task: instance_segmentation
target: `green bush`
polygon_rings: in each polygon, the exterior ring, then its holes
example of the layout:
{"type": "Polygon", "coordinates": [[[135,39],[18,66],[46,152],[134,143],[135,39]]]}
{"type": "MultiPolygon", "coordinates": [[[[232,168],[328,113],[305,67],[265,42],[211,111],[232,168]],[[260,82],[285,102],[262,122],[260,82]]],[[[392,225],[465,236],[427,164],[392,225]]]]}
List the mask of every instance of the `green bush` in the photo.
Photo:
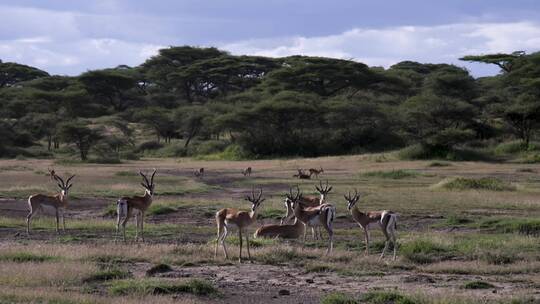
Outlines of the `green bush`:
{"type": "Polygon", "coordinates": [[[227,146],[225,150],[219,153],[210,154],[208,155],[198,156],[197,159],[204,160],[221,160],[236,161],[250,159],[253,157],[240,146],[235,144],[227,146]]]}
{"type": "Polygon", "coordinates": [[[128,272],[117,268],[112,268],[110,269],[102,270],[95,273],[83,279],[83,282],[86,283],[96,282],[103,281],[119,279],[123,279],[131,277],[131,273],[128,272]]]}
{"type": "Polygon", "coordinates": [[[526,151],[528,149],[522,141],[513,141],[511,142],[507,142],[501,143],[496,146],[493,152],[497,155],[502,155],[515,154],[526,151]]]}
{"type": "Polygon", "coordinates": [[[170,265],[164,264],[157,264],[146,271],[146,275],[148,276],[152,276],[158,273],[162,273],[169,272],[173,270],[170,265]]]}
{"type": "Polygon", "coordinates": [[[485,229],[489,229],[494,230],[501,233],[518,233],[526,235],[540,235],[540,219],[524,218],[491,218],[480,221],[479,228],[485,229]]]}
{"type": "Polygon", "coordinates": [[[195,145],[194,146],[193,152],[189,153],[195,156],[212,154],[219,153],[225,150],[227,147],[229,143],[225,141],[209,140],[208,141],[200,142],[195,145]]]}

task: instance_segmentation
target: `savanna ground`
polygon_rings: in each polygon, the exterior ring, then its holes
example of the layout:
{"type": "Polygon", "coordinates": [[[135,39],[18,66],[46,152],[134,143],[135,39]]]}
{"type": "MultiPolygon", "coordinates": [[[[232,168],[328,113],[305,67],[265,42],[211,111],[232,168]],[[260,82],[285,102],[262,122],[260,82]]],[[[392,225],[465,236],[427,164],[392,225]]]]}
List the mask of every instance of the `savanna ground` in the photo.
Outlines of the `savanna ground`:
{"type": "Polygon", "coordinates": [[[391,155],[361,155],[323,158],[231,162],[221,161],[206,162],[189,159],[148,159],[113,165],[89,164],[55,164],[53,160],[0,160],[0,303],[278,303],[442,303],[534,303],[540,301],[540,177],[540,165],[503,163],[408,161],[395,161],[391,155]],[[249,229],[252,234],[261,223],[277,223],[284,212],[283,195],[290,185],[299,185],[305,194],[314,194],[316,180],[298,180],[291,177],[297,168],[322,167],[326,170],[321,178],[334,187],[328,200],[337,206],[338,214],[335,224],[335,252],[325,257],[326,240],[316,241],[309,237],[304,251],[296,241],[251,239],[253,262],[239,264],[236,260],[238,252],[236,229],[227,238],[231,260],[224,260],[221,249],[216,260],[213,253],[216,231],[214,213],[224,207],[250,208],[243,198],[254,185],[263,187],[265,198],[258,223],[249,229]],[[342,195],[356,187],[362,195],[357,205],[361,211],[390,209],[398,213],[398,260],[377,259],[383,245],[382,233],[372,231],[371,256],[365,256],[362,231],[351,219],[342,195]],[[134,220],[129,223],[127,243],[114,242],[114,203],[119,196],[142,194],[138,169],[157,168],[155,198],[146,218],[145,242],[134,242],[134,220]],[[24,229],[28,195],[40,192],[54,192],[57,185],[45,176],[48,167],[54,167],[59,175],[76,174],[66,217],[67,232],[57,235],[54,230],[54,217],[49,209],[35,217],[32,234],[27,236],[24,229]],[[239,171],[249,165],[255,171],[251,177],[244,177],[239,171]],[[205,167],[205,178],[194,178],[192,170],[205,167]],[[451,180],[458,176],[466,179],[451,180]]]}

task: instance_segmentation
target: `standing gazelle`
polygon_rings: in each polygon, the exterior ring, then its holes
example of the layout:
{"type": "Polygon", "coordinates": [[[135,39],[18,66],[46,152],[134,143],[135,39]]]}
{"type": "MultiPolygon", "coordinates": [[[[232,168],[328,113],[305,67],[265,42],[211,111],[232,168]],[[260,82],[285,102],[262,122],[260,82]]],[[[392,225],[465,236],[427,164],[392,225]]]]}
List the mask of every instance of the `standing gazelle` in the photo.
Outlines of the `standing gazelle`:
{"type": "Polygon", "coordinates": [[[358,210],[355,204],[356,204],[360,197],[360,196],[355,188],[355,193],[352,197],[350,192],[344,196],[348,204],[348,209],[354,219],[364,231],[366,250],[366,254],[369,255],[369,241],[370,237],[369,232],[369,228],[379,227],[386,238],[385,245],[380,258],[383,258],[390,242],[392,242],[394,250],[393,251],[393,259],[396,260],[396,251],[397,247],[396,240],[397,218],[397,214],[391,211],[386,210],[379,212],[370,212],[364,213],[358,210]]]}
{"type": "MultiPolygon", "coordinates": [[[[315,207],[303,207],[299,202],[299,197],[301,197],[301,193],[297,186],[297,192],[295,196],[290,188],[289,194],[285,194],[293,203],[293,209],[295,217],[307,227],[312,227],[323,226],[329,235],[329,244],[326,253],[327,254],[331,253],[333,248],[333,224],[336,214],[336,209],[332,204],[324,203],[315,207]]],[[[305,244],[307,228],[305,231],[304,229],[303,248],[305,244]]]]}
{"type": "Polygon", "coordinates": [[[65,183],[63,179],[54,172],[54,170],[49,170],[52,178],[58,182],[58,186],[61,190],[61,192],[55,195],[48,195],[38,194],[32,195],[28,198],[29,212],[27,216],[27,234],[30,235],[30,230],[31,220],[34,215],[38,209],[42,210],[42,206],[51,206],[55,209],[56,225],[56,232],[59,233],[59,219],[61,215],[62,221],[62,230],[66,231],[65,230],[65,219],[64,215],[65,209],[68,204],[68,191],[73,184],[70,184],[70,182],[75,175],[70,176],[65,183]]]}
{"type": "Polygon", "coordinates": [[[138,241],[139,232],[140,231],[142,241],[144,241],[143,232],[143,227],[145,211],[148,209],[152,202],[155,186],[154,181],[154,177],[157,172],[155,168],[149,181],[147,176],[139,170],[139,173],[144,181],[140,184],[144,187],[145,191],[143,196],[122,197],[117,202],[117,222],[115,239],[117,238],[120,227],[122,224],[123,234],[123,239],[125,242],[125,233],[127,221],[135,212],[136,222],[136,233],[135,240],[138,241]]]}
{"type": "Polygon", "coordinates": [[[217,239],[215,249],[215,257],[217,257],[218,246],[221,244],[224,252],[225,258],[228,259],[228,255],[225,244],[225,240],[228,234],[228,229],[230,225],[235,225],[238,229],[240,246],[239,253],[239,262],[242,262],[242,233],[245,233],[248,256],[249,260],[251,257],[249,247],[249,233],[247,233],[246,228],[256,222],[258,208],[265,199],[261,199],[262,195],[262,188],[256,198],[254,189],[252,189],[252,196],[247,195],[245,199],[246,200],[252,203],[251,211],[241,211],[231,208],[225,208],[220,210],[216,213],[217,233],[217,239]]]}

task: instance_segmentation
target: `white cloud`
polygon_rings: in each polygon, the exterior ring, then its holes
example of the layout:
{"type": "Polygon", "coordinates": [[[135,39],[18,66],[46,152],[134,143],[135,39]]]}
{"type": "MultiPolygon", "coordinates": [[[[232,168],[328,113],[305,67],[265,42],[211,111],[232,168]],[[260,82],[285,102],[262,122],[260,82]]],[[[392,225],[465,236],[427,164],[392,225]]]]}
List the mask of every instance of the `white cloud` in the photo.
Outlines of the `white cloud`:
{"type": "Polygon", "coordinates": [[[443,62],[453,63],[471,68],[478,75],[493,73],[496,69],[486,69],[475,64],[462,62],[457,59],[468,54],[507,52],[518,50],[535,51],[540,50],[540,24],[532,22],[514,22],[512,23],[463,23],[433,26],[405,26],[377,29],[357,28],[335,35],[312,37],[295,37],[274,39],[251,40],[225,44],[221,47],[235,54],[249,54],[276,57],[287,56],[297,54],[352,59],[363,62],[369,65],[383,66],[387,67],[400,61],[407,60],[438,63],[443,62]]]}

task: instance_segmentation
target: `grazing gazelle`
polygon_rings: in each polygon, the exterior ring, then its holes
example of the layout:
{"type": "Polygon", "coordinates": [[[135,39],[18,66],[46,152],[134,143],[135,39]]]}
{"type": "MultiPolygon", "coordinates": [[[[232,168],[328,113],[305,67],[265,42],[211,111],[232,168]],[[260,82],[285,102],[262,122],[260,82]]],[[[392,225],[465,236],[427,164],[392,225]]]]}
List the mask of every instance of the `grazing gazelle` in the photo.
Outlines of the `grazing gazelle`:
{"type": "Polygon", "coordinates": [[[305,229],[305,225],[296,218],[294,224],[290,225],[279,225],[275,224],[271,225],[266,225],[262,226],[255,232],[254,237],[257,238],[273,238],[278,237],[286,239],[296,239],[300,237],[303,233],[305,229]]]}
{"type": "Polygon", "coordinates": [[[245,176],[250,176],[252,172],[252,168],[250,167],[245,168],[247,169],[242,170],[242,174],[245,176]]]}
{"type": "Polygon", "coordinates": [[[48,168],[48,171],[49,173],[45,175],[50,176],[51,181],[52,180],[56,180],[55,179],[54,177],[56,176],[55,170],[53,169],[48,168]]]}
{"type": "Polygon", "coordinates": [[[126,225],[129,219],[133,215],[135,215],[136,221],[136,233],[135,240],[138,241],[139,232],[139,228],[142,241],[144,241],[143,232],[143,227],[145,211],[148,209],[152,202],[155,186],[154,181],[154,177],[157,171],[155,168],[150,179],[141,171],[138,172],[142,176],[143,180],[141,184],[145,190],[144,196],[121,197],[117,202],[117,219],[115,241],[118,236],[120,225],[122,225],[123,233],[123,239],[125,242],[126,230],[126,225]]]}
{"type": "MultiPolygon", "coordinates": [[[[298,220],[305,224],[306,228],[311,227],[323,226],[329,235],[329,244],[326,253],[327,254],[331,253],[333,248],[333,223],[336,213],[336,209],[332,204],[324,203],[315,207],[308,207],[304,208],[298,201],[299,197],[301,197],[301,193],[298,187],[296,195],[293,194],[292,189],[289,190],[289,194],[286,194],[293,203],[293,208],[294,214],[298,220]]],[[[303,248],[305,244],[306,234],[306,230],[305,229],[303,240],[303,248]]]]}
{"type": "Polygon", "coordinates": [[[393,259],[396,260],[396,251],[397,247],[396,240],[397,218],[397,214],[391,211],[386,210],[382,211],[364,213],[358,210],[355,204],[359,200],[360,196],[355,188],[355,193],[352,197],[350,192],[344,196],[348,204],[348,208],[353,218],[364,231],[366,247],[366,254],[369,255],[369,229],[377,227],[381,229],[386,238],[385,245],[380,258],[383,258],[390,242],[392,242],[394,248],[393,253],[393,259]]]}
{"type": "Polygon", "coordinates": [[[321,166],[319,170],[318,170],[314,168],[310,168],[309,170],[311,176],[311,174],[315,175],[316,178],[318,178],[318,175],[324,172],[323,168],[321,166]]]}
{"type": "Polygon", "coordinates": [[[255,196],[255,192],[252,188],[252,196],[247,195],[244,199],[252,203],[251,211],[242,211],[231,208],[225,208],[220,210],[216,213],[217,233],[217,239],[215,249],[215,257],[217,257],[218,246],[221,244],[224,252],[225,258],[228,259],[228,255],[225,244],[225,240],[227,236],[229,227],[233,225],[237,226],[238,230],[240,246],[239,253],[239,262],[242,262],[242,233],[245,233],[248,254],[248,258],[251,259],[249,247],[249,235],[245,229],[256,222],[258,208],[265,199],[261,199],[262,195],[262,187],[257,197],[255,196]]]}
{"type": "MultiPolygon", "coordinates": [[[[314,186],[319,193],[321,197],[305,196],[301,194],[297,201],[300,203],[303,208],[310,207],[315,207],[325,202],[326,196],[332,189],[332,187],[328,185],[328,180],[325,186],[322,185],[322,181],[320,181],[319,186],[314,186]]],[[[293,204],[291,200],[286,196],[285,203],[286,210],[286,214],[281,220],[281,224],[288,223],[294,216],[293,204]]],[[[322,234],[319,226],[315,226],[317,227],[312,227],[312,235],[314,239],[322,238],[322,234]]]]}
{"type": "Polygon", "coordinates": [[[193,174],[197,177],[203,178],[202,177],[204,176],[204,168],[202,167],[198,169],[193,172],[193,174]]]}
{"type": "Polygon", "coordinates": [[[61,215],[62,221],[62,230],[66,231],[65,230],[65,219],[64,215],[65,209],[68,204],[68,190],[74,185],[69,183],[75,175],[73,175],[67,179],[65,183],[63,179],[54,172],[54,170],[49,170],[52,178],[58,182],[58,186],[61,190],[61,192],[55,195],[48,195],[38,194],[32,195],[28,198],[29,212],[27,216],[27,234],[30,234],[30,230],[31,220],[35,213],[44,206],[50,206],[55,209],[56,225],[56,232],[59,233],[59,219],[61,215]]]}
{"type": "Polygon", "coordinates": [[[311,179],[311,177],[312,173],[309,174],[309,175],[305,173],[302,169],[297,169],[298,173],[292,176],[297,178],[300,179],[311,179]]]}

